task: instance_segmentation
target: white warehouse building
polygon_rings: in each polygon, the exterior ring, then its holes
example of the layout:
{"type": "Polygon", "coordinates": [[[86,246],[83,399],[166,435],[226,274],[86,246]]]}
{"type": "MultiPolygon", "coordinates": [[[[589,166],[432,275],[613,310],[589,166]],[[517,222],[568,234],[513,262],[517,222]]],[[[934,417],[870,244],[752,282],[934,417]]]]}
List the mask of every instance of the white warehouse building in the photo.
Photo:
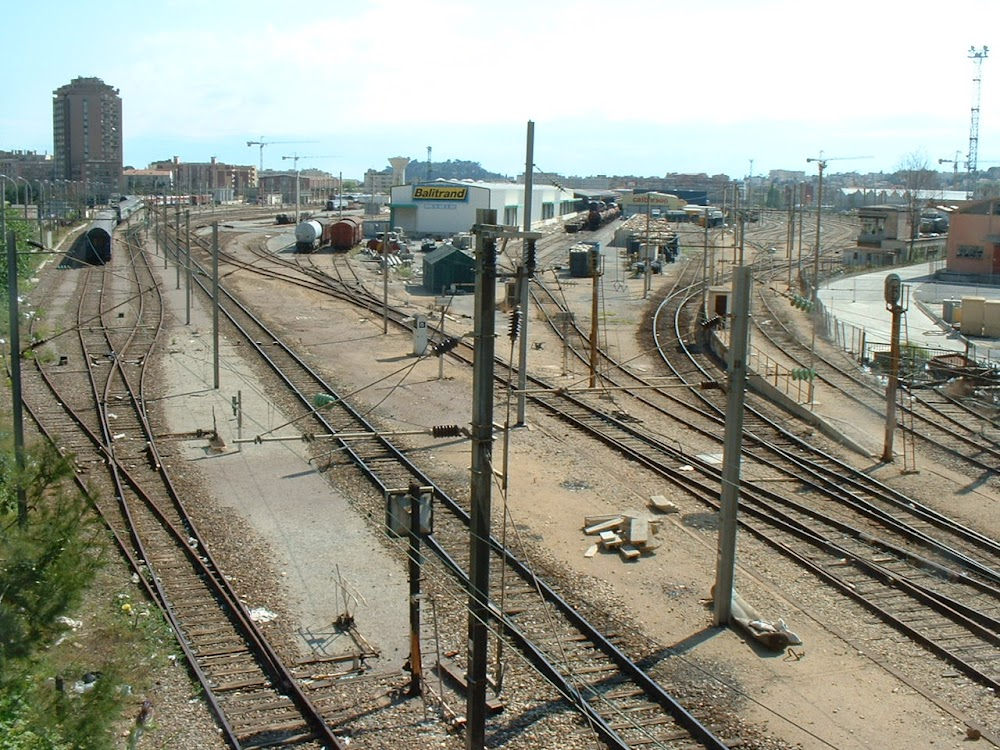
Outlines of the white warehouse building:
{"type": "MultiPolygon", "coordinates": [[[[509,183],[491,183],[461,180],[438,180],[432,182],[401,185],[391,188],[390,226],[399,227],[409,236],[443,238],[471,230],[476,221],[476,209],[496,209],[498,223],[523,229],[524,215],[524,185],[509,183]]],[[[572,192],[550,185],[532,185],[532,229],[557,221],[577,212],[578,203],[572,192]]]]}

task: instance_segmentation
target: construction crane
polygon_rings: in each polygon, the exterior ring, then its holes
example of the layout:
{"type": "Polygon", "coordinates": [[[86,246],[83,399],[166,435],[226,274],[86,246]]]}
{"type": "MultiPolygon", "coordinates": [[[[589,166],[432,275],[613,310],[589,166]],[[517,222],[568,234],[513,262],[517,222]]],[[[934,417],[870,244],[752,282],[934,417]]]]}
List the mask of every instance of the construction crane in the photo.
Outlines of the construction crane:
{"type": "Polygon", "coordinates": [[[284,142],[272,141],[265,141],[262,135],[258,141],[246,141],[247,147],[258,146],[260,153],[260,173],[263,173],[263,151],[265,146],[274,145],[285,145],[296,144],[315,143],[315,141],[288,141],[284,142]]]}
{"type": "Polygon", "coordinates": [[[300,159],[311,159],[338,158],[338,155],[300,156],[296,153],[291,156],[281,156],[282,160],[293,160],[293,167],[295,171],[296,180],[295,185],[295,222],[297,226],[299,222],[300,192],[300,171],[297,166],[300,159]]]}
{"type": "MultiPolygon", "coordinates": [[[[961,153],[956,151],[955,159],[946,159],[944,158],[938,159],[938,164],[942,164],[949,163],[953,164],[953,187],[958,188],[959,184],[959,169],[960,165],[967,165],[968,161],[959,158],[961,153]]],[[[978,161],[978,164],[987,164],[994,165],[1000,163],[997,161],[978,161]]],[[[967,198],[972,191],[973,185],[971,182],[967,194],[967,198]]],[[[974,174],[971,179],[976,179],[974,174]]]]}
{"type": "Polygon", "coordinates": [[[968,57],[974,61],[975,69],[973,81],[973,105],[971,111],[970,133],[969,140],[969,150],[967,160],[967,168],[969,179],[967,187],[967,198],[973,198],[974,176],[977,169],[979,122],[979,111],[981,88],[981,76],[982,62],[988,55],[988,47],[984,46],[979,50],[970,46],[968,57]]]}
{"type": "Polygon", "coordinates": [[[947,163],[953,164],[953,187],[957,189],[958,188],[959,180],[958,173],[960,164],[967,163],[960,159],[960,152],[956,150],[954,159],[946,159],[942,158],[937,160],[939,165],[947,163]]]}

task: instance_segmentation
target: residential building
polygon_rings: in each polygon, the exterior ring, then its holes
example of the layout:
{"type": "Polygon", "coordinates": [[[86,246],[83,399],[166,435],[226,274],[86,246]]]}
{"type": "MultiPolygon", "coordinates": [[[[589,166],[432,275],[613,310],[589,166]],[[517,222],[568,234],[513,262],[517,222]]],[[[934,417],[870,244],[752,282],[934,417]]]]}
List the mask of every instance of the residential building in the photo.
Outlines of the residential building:
{"type": "Polygon", "coordinates": [[[54,178],[82,183],[89,200],[100,203],[107,202],[111,194],[119,192],[123,165],[122,138],[122,103],[118,90],[104,83],[101,79],[80,77],[53,91],[54,178]]]}

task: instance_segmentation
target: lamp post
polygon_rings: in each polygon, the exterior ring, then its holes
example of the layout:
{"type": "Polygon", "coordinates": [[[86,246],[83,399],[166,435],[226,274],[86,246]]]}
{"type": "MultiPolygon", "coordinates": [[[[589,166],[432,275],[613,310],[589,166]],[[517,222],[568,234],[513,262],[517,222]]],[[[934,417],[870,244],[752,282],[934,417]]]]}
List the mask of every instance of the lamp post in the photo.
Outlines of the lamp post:
{"type": "Polygon", "coordinates": [[[18,525],[22,527],[27,524],[27,506],[26,491],[23,483],[25,466],[20,357],[18,289],[16,240],[13,231],[7,236],[5,220],[3,226],[3,240],[6,245],[7,257],[10,354],[11,358],[10,369],[11,373],[13,432],[15,454],[18,525]]]}
{"type": "Polygon", "coordinates": [[[26,187],[25,189],[24,206],[24,217],[27,222],[28,219],[28,203],[30,195],[30,185],[29,181],[25,178],[18,176],[14,176],[14,179],[23,181],[26,187]]]}
{"type": "MultiPolygon", "coordinates": [[[[0,190],[0,237],[3,243],[7,243],[6,230],[6,195],[5,190],[0,190]]],[[[16,185],[11,179],[11,178],[3,174],[0,174],[0,178],[10,181],[15,185],[15,193],[16,191],[16,185]]]]}
{"type": "Polygon", "coordinates": [[[823,178],[824,170],[827,164],[827,160],[821,157],[819,158],[807,158],[807,163],[812,162],[817,162],[818,168],[817,206],[816,217],[816,237],[814,251],[814,265],[812,299],[814,306],[818,305],[818,290],[821,226],[821,216],[823,193],[823,178]]]}
{"type": "Polygon", "coordinates": [[[294,193],[295,209],[294,215],[296,227],[299,222],[300,190],[300,173],[297,164],[300,157],[297,154],[292,156],[282,156],[282,160],[292,159],[295,173],[295,189],[294,193]]]}
{"type": "Polygon", "coordinates": [[[48,204],[44,188],[45,180],[38,180],[39,190],[40,195],[38,203],[38,208],[37,212],[38,216],[39,242],[44,245],[46,245],[43,234],[43,207],[48,204]]]}

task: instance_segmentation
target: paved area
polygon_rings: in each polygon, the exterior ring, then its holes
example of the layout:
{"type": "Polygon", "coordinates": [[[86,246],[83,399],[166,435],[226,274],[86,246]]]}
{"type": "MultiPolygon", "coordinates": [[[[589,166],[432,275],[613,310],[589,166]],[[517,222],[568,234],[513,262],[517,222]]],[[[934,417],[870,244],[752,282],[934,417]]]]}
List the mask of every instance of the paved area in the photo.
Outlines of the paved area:
{"type": "Polygon", "coordinates": [[[1000,299],[1000,287],[943,281],[934,277],[934,272],[943,266],[940,261],[884,270],[833,280],[820,288],[820,297],[827,311],[840,321],[866,330],[869,341],[889,343],[891,330],[891,315],[886,309],[884,298],[884,279],[890,273],[899,274],[904,286],[904,304],[907,308],[903,322],[902,338],[920,346],[964,352],[970,344],[977,358],[1000,363],[1000,339],[989,339],[981,337],[967,338],[943,321],[944,302],[970,296],[1000,299]]]}

